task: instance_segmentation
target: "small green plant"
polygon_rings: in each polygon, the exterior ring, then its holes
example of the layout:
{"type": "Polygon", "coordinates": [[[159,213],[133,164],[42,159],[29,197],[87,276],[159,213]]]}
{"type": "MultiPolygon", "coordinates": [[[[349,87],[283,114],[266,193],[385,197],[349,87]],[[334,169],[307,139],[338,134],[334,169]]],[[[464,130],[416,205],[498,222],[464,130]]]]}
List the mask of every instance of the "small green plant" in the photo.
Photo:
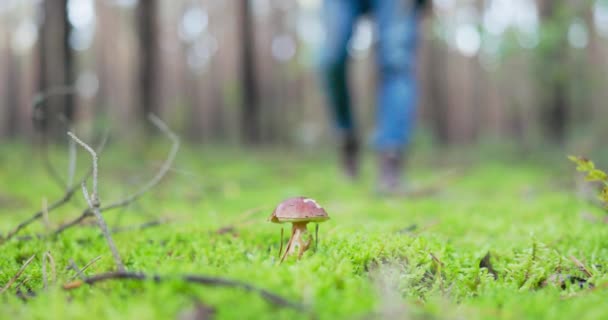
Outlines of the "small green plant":
{"type": "Polygon", "coordinates": [[[589,181],[599,182],[603,184],[603,186],[598,197],[608,208],[608,174],[601,170],[596,168],[594,163],[590,160],[586,158],[582,157],[572,156],[568,156],[569,159],[577,164],[577,169],[578,171],[586,173],[586,180],[589,181]]]}

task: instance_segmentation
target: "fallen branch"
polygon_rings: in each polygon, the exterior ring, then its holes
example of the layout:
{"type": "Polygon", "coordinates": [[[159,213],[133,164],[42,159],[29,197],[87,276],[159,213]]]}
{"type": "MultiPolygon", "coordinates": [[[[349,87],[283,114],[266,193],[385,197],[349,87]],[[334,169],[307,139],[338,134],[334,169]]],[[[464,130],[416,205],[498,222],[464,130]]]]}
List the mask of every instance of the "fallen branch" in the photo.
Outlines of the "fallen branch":
{"type": "Polygon", "coordinates": [[[25,301],[36,296],[36,293],[28,286],[27,285],[28,281],[32,278],[28,277],[27,277],[19,283],[15,288],[16,296],[25,302],[25,301]],[[20,288],[22,287],[26,287],[26,291],[25,292],[20,288]]]}
{"type": "Polygon", "coordinates": [[[46,198],[43,198],[42,204],[43,220],[43,224],[47,233],[49,232],[51,228],[50,224],[50,220],[48,216],[48,202],[46,198]]]}
{"type": "Polygon", "coordinates": [[[232,224],[224,226],[220,228],[215,232],[218,234],[225,234],[229,233],[237,236],[237,227],[244,227],[256,221],[252,219],[253,216],[265,208],[263,207],[257,207],[250,209],[246,210],[243,214],[240,215],[236,218],[232,220],[236,221],[232,224]]]}
{"type": "MultiPolygon", "coordinates": [[[[29,218],[22,222],[16,227],[7,234],[4,238],[0,239],[0,244],[4,243],[12,238],[16,235],[22,230],[37,220],[43,218],[44,215],[49,213],[54,210],[62,206],[69,201],[70,201],[75,192],[77,191],[80,184],[90,177],[92,173],[92,169],[91,167],[82,179],[81,179],[79,183],[74,185],[67,188],[64,194],[61,198],[45,208],[44,208],[37,212],[29,218]]],[[[97,148],[97,153],[101,153],[106,145],[109,135],[107,130],[97,148]]]]}
{"type": "MultiPolygon", "coordinates": [[[[173,143],[171,148],[165,161],[155,176],[138,191],[127,197],[103,207],[99,208],[100,212],[105,212],[114,209],[126,206],[136,200],[152,188],[158,184],[170,169],[175,158],[180,145],[180,142],[178,136],[170,130],[166,124],[156,116],[150,113],[149,117],[150,121],[164,133],[166,134],[173,143]]],[[[90,208],[87,208],[76,218],[58,227],[53,234],[58,235],[70,228],[80,223],[88,217],[94,215],[90,208]]]]}
{"type": "Polygon", "coordinates": [[[50,251],[48,251],[43,255],[42,268],[43,283],[43,287],[45,290],[48,286],[48,277],[46,268],[47,262],[50,263],[51,269],[52,283],[54,284],[56,281],[56,265],[53,257],[50,253],[50,251]]]}
{"type": "Polygon", "coordinates": [[[5,291],[9,289],[12,284],[16,281],[25,270],[30,263],[32,262],[35,257],[35,254],[34,254],[27,260],[19,270],[8,282],[1,290],[0,288],[0,294],[4,293],[5,291]]]}
{"type": "Polygon", "coordinates": [[[581,271],[586,274],[587,277],[590,278],[594,276],[582,262],[572,255],[571,254],[570,258],[579,269],[581,271]]]}
{"type": "Polygon", "coordinates": [[[138,231],[157,226],[164,224],[171,221],[168,219],[158,219],[146,222],[145,222],[141,224],[137,225],[113,228],[112,231],[113,234],[117,233],[133,231],[138,231]]]}
{"type": "Polygon", "coordinates": [[[87,269],[92,265],[101,259],[102,256],[97,256],[97,257],[93,259],[84,266],[83,268],[79,269],[77,265],[76,265],[72,259],[70,262],[71,266],[72,264],[72,269],[77,272],[70,280],[71,281],[77,278],[82,276],[83,272],[87,269]]]}
{"type": "Polygon", "coordinates": [[[166,281],[174,279],[180,280],[189,283],[198,284],[207,286],[236,288],[248,292],[254,293],[260,296],[268,302],[274,305],[281,307],[289,308],[302,311],[307,310],[304,306],[298,303],[293,302],[281,296],[248,283],[224,278],[199,275],[183,275],[176,277],[153,275],[149,275],[137,272],[110,272],[97,275],[80,280],[70,282],[64,285],[64,289],[69,290],[79,288],[85,283],[91,285],[108,280],[119,280],[124,279],[144,281],[145,280],[151,280],[157,282],[166,281]]]}
{"type": "Polygon", "coordinates": [[[91,194],[88,193],[85,182],[84,180],[81,184],[84,198],[88,204],[90,209],[97,219],[98,224],[105,238],[114,259],[116,266],[119,271],[124,271],[124,265],[103,217],[100,211],[100,202],[98,192],[98,157],[95,151],[88,145],[82,141],[72,133],[68,132],[69,136],[91,154],[92,158],[93,166],[92,184],[93,188],[91,194]]]}
{"type": "Polygon", "coordinates": [[[165,161],[155,176],[145,185],[139,190],[133,194],[121,200],[111,204],[103,208],[105,210],[110,210],[115,208],[122,207],[134,201],[158,184],[170,169],[174,160],[180,145],[180,142],[178,136],[170,130],[168,126],[159,118],[153,114],[149,114],[149,120],[173,142],[172,147],[165,161]]]}

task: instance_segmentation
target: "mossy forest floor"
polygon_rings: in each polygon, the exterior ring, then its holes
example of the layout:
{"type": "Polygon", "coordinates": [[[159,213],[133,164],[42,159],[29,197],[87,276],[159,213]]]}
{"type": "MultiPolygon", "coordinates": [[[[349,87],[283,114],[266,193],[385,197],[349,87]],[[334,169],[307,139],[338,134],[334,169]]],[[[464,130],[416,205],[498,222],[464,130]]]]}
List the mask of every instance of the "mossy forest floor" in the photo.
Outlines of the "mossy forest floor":
{"type": "MultiPolygon", "coordinates": [[[[115,269],[106,243],[92,218],[56,237],[30,238],[26,236],[43,235],[77,215],[87,206],[78,191],[70,202],[29,226],[13,239],[0,246],[0,288],[4,287],[30,257],[36,256],[20,276],[0,297],[0,319],[203,319],[210,315],[220,319],[309,318],[335,319],[608,319],[608,227],[603,210],[580,196],[590,192],[584,184],[576,183],[574,166],[564,156],[538,157],[528,153],[507,154],[421,151],[410,159],[408,177],[410,189],[432,191],[399,198],[375,197],[373,190],[374,166],[372,157],[366,158],[363,177],[354,184],[339,177],[331,152],[291,151],[276,149],[241,151],[222,148],[182,147],[171,171],[159,185],[126,208],[103,213],[110,227],[121,229],[113,237],[128,270],[161,275],[199,274],[244,281],[305,306],[307,311],[284,308],[242,289],[194,285],[177,280],[153,281],[111,280],[70,290],[62,289],[77,274],[70,266],[70,259],[81,268],[98,256],[102,257],[83,272],[86,277],[115,269]],[[316,199],[327,211],[332,219],[320,225],[318,249],[307,252],[301,260],[290,259],[279,266],[277,258],[281,226],[265,221],[275,205],[287,197],[302,195],[316,199]],[[139,224],[164,219],[159,225],[138,229],[139,224]]],[[[44,205],[43,199],[50,203],[60,198],[64,191],[50,178],[36,150],[20,145],[3,145],[0,149],[0,233],[5,234],[44,205]]],[[[118,151],[110,144],[100,161],[100,196],[102,205],[136,191],[159,169],[168,146],[162,143],[150,149],[139,146],[118,151]]],[[[53,150],[51,160],[64,177],[67,165],[65,148],[53,150]]],[[[78,175],[82,175],[91,161],[87,153],[78,150],[78,175]]]]}

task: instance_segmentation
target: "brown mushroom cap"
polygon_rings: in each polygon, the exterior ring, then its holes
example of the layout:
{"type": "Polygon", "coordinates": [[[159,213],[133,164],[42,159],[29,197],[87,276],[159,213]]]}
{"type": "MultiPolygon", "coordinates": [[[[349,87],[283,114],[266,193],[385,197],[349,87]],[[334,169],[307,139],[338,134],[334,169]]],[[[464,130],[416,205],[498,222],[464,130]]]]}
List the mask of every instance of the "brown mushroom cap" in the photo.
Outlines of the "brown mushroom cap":
{"type": "Polygon", "coordinates": [[[297,222],[323,222],[329,219],[329,217],[324,209],[313,199],[305,197],[295,197],[284,200],[276,207],[269,219],[272,223],[297,222]]]}

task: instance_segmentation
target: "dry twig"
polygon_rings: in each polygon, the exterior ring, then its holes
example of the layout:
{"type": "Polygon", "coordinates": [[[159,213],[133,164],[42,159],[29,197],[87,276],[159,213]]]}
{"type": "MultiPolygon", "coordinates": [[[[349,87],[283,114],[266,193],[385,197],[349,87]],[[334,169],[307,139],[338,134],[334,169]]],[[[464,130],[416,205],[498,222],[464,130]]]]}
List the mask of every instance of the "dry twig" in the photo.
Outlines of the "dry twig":
{"type": "Polygon", "coordinates": [[[48,200],[45,198],[43,198],[42,204],[43,222],[45,229],[47,232],[51,229],[50,222],[48,215],[48,200]]]}
{"type": "Polygon", "coordinates": [[[157,226],[170,222],[170,220],[168,219],[155,219],[157,220],[153,220],[137,225],[113,228],[112,231],[113,234],[117,233],[133,231],[137,230],[138,231],[157,226]]]}
{"type": "MultiPolygon", "coordinates": [[[[181,275],[176,279],[190,283],[216,287],[229,287],[239,289],[257,294],[270,303],[274,305],[303,311],[307,309],[303,305],[291,301],[279,295],[245,282],[218,277],[213,277],[201,275],[181,275]]],[[[158,275],[149,275],[137,272],[110,272],[97,275],[65,284],[64,289],[69,290],[81,287],[85,283],[90,285],[107,280],[113,280],[126,279],[143,281],[146,280],[151,280],[158,282],[174,279],[176,277],[162,277],[158,275]]]]}
{"type": "MultiPolygon", "coordinates": [[[[103,212],[122,207],[127,205],[136,200],[152,188],[158,184],[170,169],[175,158],[180,145],[180,142],[178,136],[170,130],[166,124],[156,116],[150,113],[149,117],[150,121],[169,137],[169,138],[173,143],[171,148],[165,161],[157,173],[149,182],[136,192],[125,198],[100,208],[100,212],[103,212]]],[[[59,228],[55,230],[54,235],[58,235],[68,229],[80,223],[88,217],[93,215],[93,214],[90,208],[83,210],[82,214],[76,218],[60,226],[59,228]]]]}
{"type": "Polygon", "coordinates": [[[19,270],[8,282],[5,286],[0,289],[0,294],[4,293],[5,291],[9,289],[12,284],[16,281],[25,270],[30,263],[32,262],[35,257],[35,253],[27,260],[19,270]]]}
{"type": "Polygon", "coordinates": [[[70,260],[70,264],[71,264],[73,270],[77,272],[76,273],[70,280],[71,281],[77,278],[82,276],[85,270],[89,268],[92,265],[101,259],[102,256],[97,256],[97,257],[93,259],[82,268],[80,270],[73,260],[70,260]]]}
{"type": "Polygon", "coordinates": [[[587,277],[591,278],[593,275],[583,263],[575,257],[571,255],[570,258],[577,266],[579,269],[580,270],[587,275],[587,277]]]}
{"type": "Polygon", "coordinates": [[[81,185],[84,197],[89,206],[90,209],[97,219],[98,224],[105,238],[113,256],[118,271],[124,271],[124,265],[103,217],[100,211],[100,203],[98,191],[98,157],[96,153],[92,148],[82,141],[72,133],[68,132],[69,136],[91,154],[93,163],[93,169],[92,182],[93,190],[91,194],[88,193],[85,182],[84,180],[81,185]]]}
{"type": "MultiPolygon", "coordinates": [[[[43,218],[44,214],[48,214],[52,211],[62,206],[66,203],[70,201],[73,195],[78,189],[79,185],[89,177],[92,173],[92,167],[80,181],[78,184],[75,184],[67,188],[63,196],[52,204],[46,208],[46,213],[44,209],[37,212],[29,218],[22,222],[7,234],[4,238],[0,239],[0,244],[1,244],[9,240],[19,233],[22,230],[37,220],[43,218]]],[[[104,148],[107,142],[109,135],[107,130],[97,148],[99,154],[104,148]]]]}
{"type": "Polygon", "coordinates": [[[50,253],[50,251],[48,251],[43,255],[42,268],[43,283],[43,287],[45,290],[48,286],[48,277],[46,268],[47,262],[50,263],[51,269],[52,283],[56,283],[56,265],[53,257],[50,253]]]}

